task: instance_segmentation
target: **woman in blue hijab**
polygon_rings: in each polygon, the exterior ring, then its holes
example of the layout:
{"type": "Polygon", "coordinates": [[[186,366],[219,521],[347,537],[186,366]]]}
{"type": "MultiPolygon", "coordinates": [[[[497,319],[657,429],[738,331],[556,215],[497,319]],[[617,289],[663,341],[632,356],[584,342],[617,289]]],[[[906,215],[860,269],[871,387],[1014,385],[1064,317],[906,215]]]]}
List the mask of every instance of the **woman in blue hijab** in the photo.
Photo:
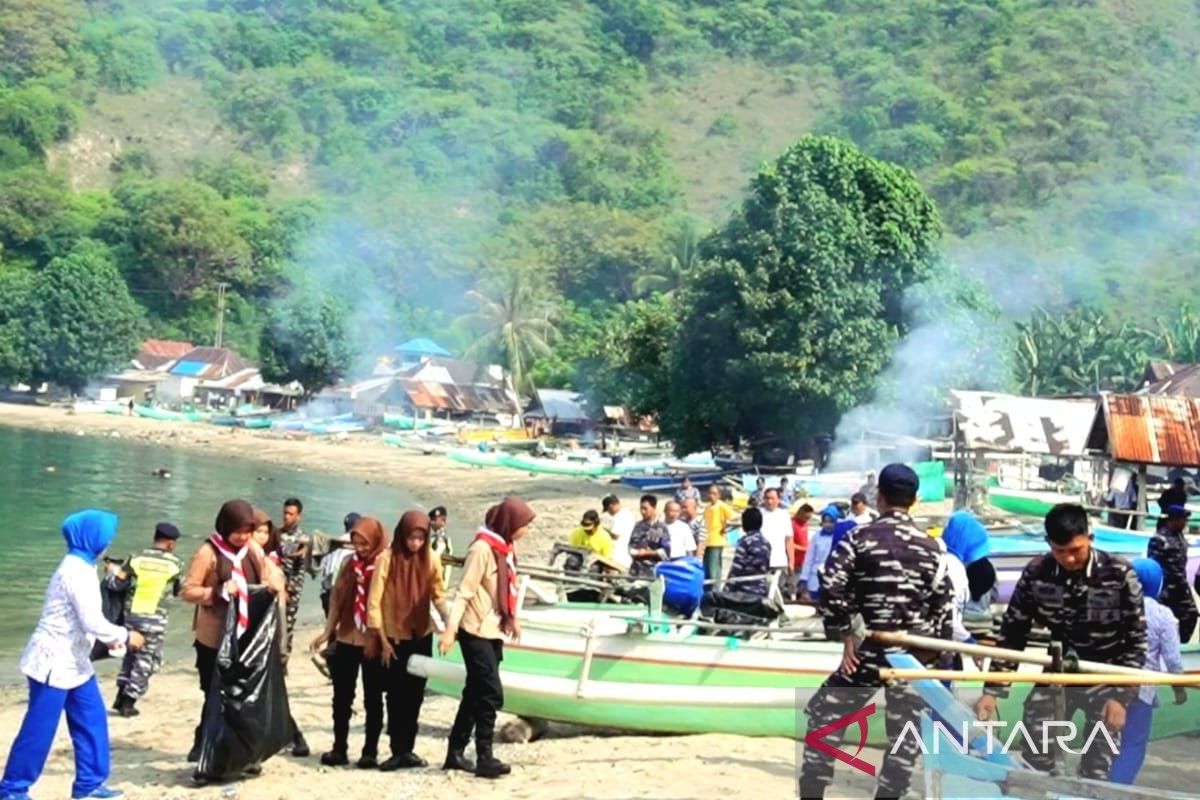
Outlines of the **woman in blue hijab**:
{"type": "Polygon", "coordinates": [[[967,617],[990,618],[990,607],[996,582],[995,570],[988,557],[990,553],[988,531],[970,511],[960,510],[951,514],[943,530],[941,538],[948,553],[958,559],[965,569],[969,594],[964,611],[967,617]]]}
{"type": "Polygon", "coordinates": [[[116,514],[91,508],[68,516],[61,527],[68,551],[50,580],[40,620],[19,662],[29,686],[29,702],[22,726],[11,748],[0,788],[0,800],[29,800],[28,790],[41,775],[59,722],[65,711],[75,753],[76,775],[71,798],[122,798],[123,793],[105,786],[111,767],[106,706],[98,686],[90,657],[94,641],[99,640],[112,647],[140,648],[144,642],[140,634],[109,623],[103,614],[96,562],[114,540],[118,523],[116,514]]]}

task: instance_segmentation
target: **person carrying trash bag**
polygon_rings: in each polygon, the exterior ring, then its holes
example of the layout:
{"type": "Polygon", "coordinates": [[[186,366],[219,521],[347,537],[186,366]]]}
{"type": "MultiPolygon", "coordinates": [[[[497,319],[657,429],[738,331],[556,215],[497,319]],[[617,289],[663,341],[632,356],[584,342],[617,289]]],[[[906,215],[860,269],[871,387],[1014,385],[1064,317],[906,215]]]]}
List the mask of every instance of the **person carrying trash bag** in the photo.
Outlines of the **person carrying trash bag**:
{"type": "MultiPolygon", "coordinates": [[[[261,683],[270,679],[283,690],[283,658],[277,639],[278,614],[272,605],[285,590],[283,574],[251,539],[255,528],[254,510],[247,501],[239,499],[225,502],[216,518],[214,534],[200,547],[190,562],[181,598],[196,605],[195,632],[196,661],[205,702],[188,761],[199,762],[206,751],[213,751],[214,737],[220,738],[226,696],[235,700],[239,680],[248,678],[238,673],[239,667],[257,667],[256,677],[261,683]],[[274,655],[266,662],[264,651],[270,649],[274,655]]],[[[209,752],[209,763],[198,768],[195,775],[200,782],[214,774],[213,752],[209,752]]],[[[251,696],[260,701],[269,696],[260,691],[251,696]]],[[[252,762],[246,764],[253,773],[256,765],[252,762]]]]}
{"type": "Polygon", "coordinates": [[[220,647],[203,717],[200,756],[193,779],[199,786],[216,781],[229,781],[261,772],[261,763],[291,745],[294,731],[283,672],[282,644],[286,631],[276,595],[266,586],[247,587],[245,614],[239,621],[240,609],[232,602],[228,610],[226,631],[220,647]]]}

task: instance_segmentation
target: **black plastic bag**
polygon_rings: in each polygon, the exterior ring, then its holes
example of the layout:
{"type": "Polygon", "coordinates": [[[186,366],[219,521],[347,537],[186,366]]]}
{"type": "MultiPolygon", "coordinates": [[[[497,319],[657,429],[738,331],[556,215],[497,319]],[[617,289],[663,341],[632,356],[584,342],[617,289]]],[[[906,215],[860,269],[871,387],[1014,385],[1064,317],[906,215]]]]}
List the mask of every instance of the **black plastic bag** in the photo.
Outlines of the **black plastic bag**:
{"type": "MultiPolygon", "coordinates": [[[[129,586],[129,580],[119,580],[113,575],[107,575],[100,583],[100,590],[103,616],[111,623],[118,626],[124,626],[125,602],[129,586]]],[[[112,657],[109,651],[108,645],[100,641],[95,641],[89,659],[94,662],[112,657]]]]}
{"type": "MultiPolygon", "coordinates": [[[[777,603],[762,596],[736,591],[710,591],[705,594],[701,604],[701,617],[719,624],[738,625],[766,625],[784,616],[784,609],[777,603]]],[[[749,638],[749,632],[727,631],[716,631],[715,635],[733,635],[749,638]]]]}
{"type": "Polygon", "coordinates": [[[226,633],[218,652],[216,669],[205,708],[198,774],[208,780],[237,780],[246,768],[266,760],[291,743],[293,733],[280,648],[282,625],[276,596],[264,587],[251,586],[249,596],[249,623],[246,631],[240,638],[236,636],[236,606],[231,602],[225,626],[226,633]]]}

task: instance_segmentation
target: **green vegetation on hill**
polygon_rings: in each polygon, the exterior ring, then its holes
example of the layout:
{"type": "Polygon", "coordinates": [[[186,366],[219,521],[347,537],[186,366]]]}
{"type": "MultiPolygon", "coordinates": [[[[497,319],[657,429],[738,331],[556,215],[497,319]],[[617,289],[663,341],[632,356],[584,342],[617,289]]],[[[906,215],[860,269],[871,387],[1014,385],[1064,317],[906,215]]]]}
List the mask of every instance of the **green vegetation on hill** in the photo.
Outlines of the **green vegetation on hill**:
{"type": "MultiPolygon", "coordinates": [[[[924,0],[885,7],[865,0],[343,0],[331,3],[248,0],[11,0],[0,15],[0,281],[30,281],[56,260],[83,250],[116,265],[150,333],[205,342],[213,337],[218,283],[230,287],[225,340],[252,357],[292,291],[328,296],[328,316],[356,342],[346,351],[314,331],[315,353],[290,353],[281,363],[325,363],[329,351],[372,353],[416,334],[516,363],[530,384],[584,386],[642,399],[662,396],[645,371],[615,368],[630,353],[655,360],[648,333],[687,298],[686,289],[703,270],[696,242],[737,210],[756,171],[810,131],[850,140],[866,154],[913,170],[946,226],[945,255],[988,291],[999,312],[1019,322],[1040,307],[1093,306],[1103,326],[1119,315],[1147,328],[1160,307],[1200,299],[1194,157],[1200,111],[1200,8],[1181,0],[1051,2],[1047,0],[924,0]]],[[[0,374],[9,379],[32,378],[28,348],[3,333],[21,327],[11,308],[0,311],[0,374]]],[[[791,286],[796,302],[816,312],[815,289],[791,286]]],[[[870,391],[870,373],[853,380],[851,403],[870,391]]],[[[1028,368],[1014,379],[1032,386],[1028,368]]]]}

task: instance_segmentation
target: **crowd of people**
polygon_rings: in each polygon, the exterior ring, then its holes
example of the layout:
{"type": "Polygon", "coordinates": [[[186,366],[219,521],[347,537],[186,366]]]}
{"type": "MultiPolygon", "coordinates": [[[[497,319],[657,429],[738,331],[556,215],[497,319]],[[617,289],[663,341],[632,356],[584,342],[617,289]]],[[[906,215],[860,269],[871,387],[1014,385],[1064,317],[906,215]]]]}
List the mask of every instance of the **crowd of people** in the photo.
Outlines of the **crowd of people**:
{"type": "MultiPolygon", "coordinates": [[[[238,646],[253,628],[252,597],[267,591],[280,621],[273,640],[274,669],[285,676],[305,579],[318,577],[325,625],[308,645],[314,662],[331,681],[332,746],[319,760],[332,769],[351,765],[350,724],[360,687],[366,717],[355,767],[388,771],[428,766],[414,750],[426,681],[408,671],[409,658],[459,649],[467,676],[441,767],[496,779],[511,771],[494,753],[496,714],[504,703],[500,670],[505,641],[520,640],[515,548],[536,516],[527,502],[511,497],[489,509],[465,553],[456,586],[449,588],[447,510],[406,510],[389,531],[378,517],[348,513],[342,535],[325,543],[303,532],[303,502],[285,499],[280,524],[241,498],[223,503],[208,536],[184,565],[175,553],[181,531],[168,521],[155,527],[148,547],[125,559],[109,560],[102,582],[95,571],[117,533],[117,516],[97,509],[71,514],[61,527],[68,551],[51,578],[40,620],[21,658],[30,700],[0,783],[0,800],[24,800],[43,769],[59,720],[65,713],[77,761],[72,798],[117,798],[122,793],[109,787],[108,718],[92,661],[106,654],[122,658],[113,710],[120,717],[136,716],[161,662],[168,603],[174,595],[194,606],[194,659],[204,700],[188,760],[197,762],[196,783],[261,772],[257,758],[240,765],[236,775],[205,770],[214,725],[226,708],[218,676],[220,659],[241,658],[238,646]],[[104,598],[120,598],[120,625],[113,622],[104,598]],[[381,760],[380,741],[386,731],[391,755],[381,760]],[[476,758],[466,755],[473,737],[476,758]]],[[[570,533],[570,541],[638,577],[653,577],[659,564],[686,558],[698,559],[712,587],[765,596],[773,583],[815,605],[828,639],[842,643],[842,660],[807,706],[808,732],[820,731],[885,691],[887,737],[897,745],[884,754],[876,798],[904,796],[918,753],[916,740],[899,736],[905,723],[917,718],[924,703],[909,684],[882,681],[888,647],[861,635],[864,628],[971,643],[968,620],[990,620],[997,582],[986,528],[968,511],[956,511],[936,537],[918,527],[909,513],[917,498],[918,476],[903,464],[885,466],[872,488],[819,511],[794,497],[788,485],[758,487],[740,514],[714,485],[707,488],[707,503],[687,480],[668,501],[649,494],[640,498],[637,517],[611,494],[570,533]],[[727,574],[723,552],[737,535],[727,574]]],[[[1160,523],[1144,557],[1131,563],[1094,547],[1087,511],[1079,505],[1059,504],[1044,519],[1048,552],[1031,560],[1016,583],[995,635],[997,647],[1020,652],[1035,627],[1050,630],[1076,658],[1117,666],[1180,672],[1180,642],[1190,639],[1198,617],[1186,570],[1188,508],[1164,496],[1160,523]]],[[[1079,764],[1082,776],[1132,784],[1142,765],[1158,695],[1153,687],[1100,686],[1067,695],[1069,707],[1121,737],[1119,755],[1093,747],[1079,764]]],[[[832,757],[820,748],[805,748],[799,778],[800,798],[823,798],[835,771],[832,757]]],[[[1026,726],[1054,716],[1056,694],[1036,686],[1023,703],[1026,726]]],[[[1008,685],[988,682],[974,709],[981,719],[994,719],[1008,685]]],[[[285,734],[294,757],[309,756],[307,741],[289,714],[285,734]]],[[[1035,768],[1050,769],[1053,755],[1025,754],[1035,768]]],[[[1013,671],[1015,663],[992,662],[993,672],[1013,671]]]]}
{"type": "MultiPolygon", "coordinates": [[[[353,512],[344,518],[345,533],[322,548],[303,529],[303,503],[294,497],[283,502],[282,525],[243,499],[229,500],[217,513],[212,531],[184,566],[175,554],[181,531],[170,522],[156,525],[150,546],[127,559],[111,560],[101,582],[95,571],[117,533],[118,517],[106,511],[88,510],[69,516],[61,526],[68,552],[51,578],[42,615],[20,661],[30,692],[24,721],[10,750],[0,790],[2,800],[25,800],[43,770],[60,717],[65,713],[77,760],[72,798],[119,798],[123,793],[106,785],[110,771],[108,716],[92,662],[109,654],[122,658],[113,710],[120,717],[134,717],[161,662],[169,598],[176,596],[195,607],[193,623],[195,662],[203,699],[188,761],[199,763],[193,778],[196,785],[261,773],[260,758],[238,765],[237,774],[207,772],[204,754],[212,750],[213,723],[232,707],[218,682],[219,658],[256,658],[246,645],[253,626],[252,595],[269,591],[282,621],[272,635],[279,662],[268,667],[285,676],[305,577],[320,575],[325,627],[309,644],[314,660],[331,679],[333,746],[319,758],[328,768],[350,765],[349,727],[359,686],[365,711],[364,739],[355,767],[387,771],[428,766],[414,751],[426,681],[407,670],[410,655],[432,656],[435,636],[441,655],[458,645],[467,672],[462,698],[449,738],[443,769],[466,771],[483,778],[499,778],[511,771],[493,752],[496,715],[504,701],[499,669],[504,641],[519,639],[515,545],[527,532],[536,514],[525,501],[510,497],[489,509],[465,554],[456,587],[448,590],[446,508],[405,511],[389,534],[381,520],[353,512]],[[386,729],[391,754],[380,761],[379,740],[386,729]],[[465,752],[474,738],[475,759],[465,752]]],[[[293,718],[287,716],[292,756],[309,757],[309,747],[293,718]]]]}

